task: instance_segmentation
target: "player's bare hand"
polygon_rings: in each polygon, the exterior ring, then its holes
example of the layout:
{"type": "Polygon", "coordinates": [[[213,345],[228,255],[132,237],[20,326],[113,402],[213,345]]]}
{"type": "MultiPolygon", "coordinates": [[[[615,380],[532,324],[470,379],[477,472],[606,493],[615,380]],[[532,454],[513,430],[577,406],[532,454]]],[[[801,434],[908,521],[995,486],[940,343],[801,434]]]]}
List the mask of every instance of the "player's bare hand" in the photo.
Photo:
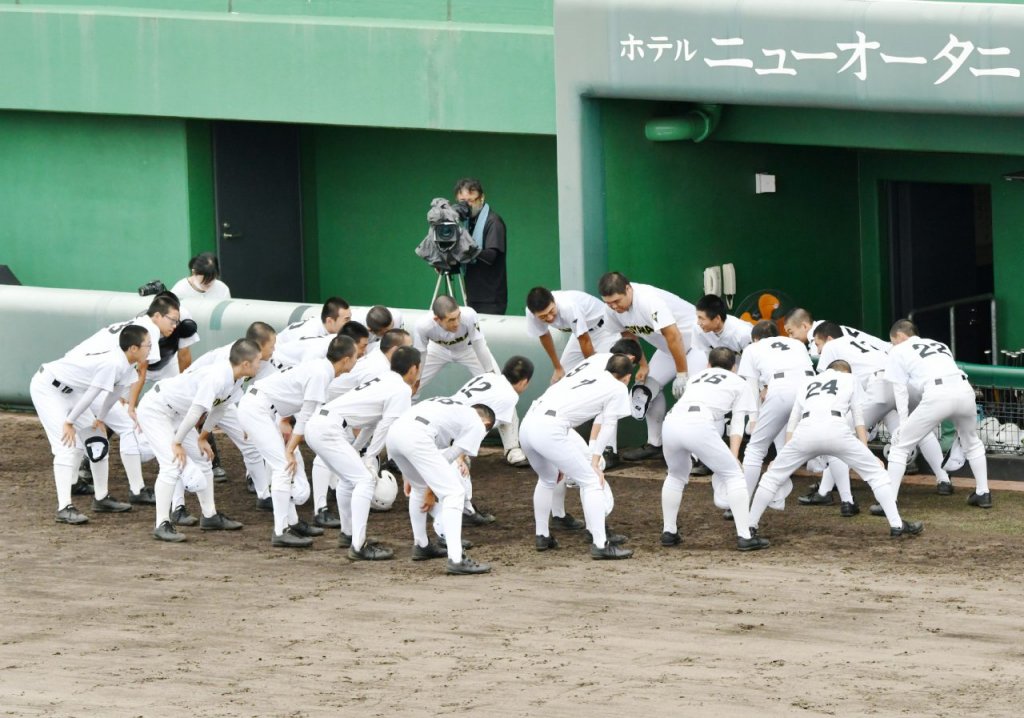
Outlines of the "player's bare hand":
{"type": "Polygon", "coordinates": [[[290,422],[286,419],[282,419],[279,424],[280,429],[282,436],[286,442],[290,439],[292,432],[292,426],[290,422]]]}
{"type": "Polygon", "coordinates": [[[135,426],[136,430],[139,430],[139,426],[136,411],[136,409],[133,405],[129,404],[127,409],[127,413],[130,418],[135,426]]]}
{"type": "Polygon", "coordinates": [[[171,450],[174,457],[174,463],[183,469],[185,467],[187,456],[182,444],[178,443],[172,443],[171,450]]]}
{"type": "Polygon", "coordinates": [[[284,469],[287,476],[294,476],[297,467],[297,463],[294,452],[292,452],[287,455],[284,469]]]}
{"type": "Polygon", "coordinates": [[[456,462],[458,469],[460,473],[463,477],[468,477],[470,474],[470,470],[463,457],[460,456],[456,462]]]}
{"type": "Polygon", "coordinates": [[[212,448],[207,439],[201,438],[198,441],[198,445],[200,452],[210,460],[213,461],[214,457],[214,453],[212,448]]]}
{"type": "Polygon", "coordinates": [[[75,445],[76,437],[76,432],[74,426],[71,422],[65,422],[62,431],[62,444],[69,447],[73,447],[75,445]]]}
{"type": "Polygon", "coordinates": [[[411,494],[411,485],[408,480],[403,479],[403,492],[406,497],[409,497],[411,494]]]}
{"type": "Polygon", "coordinates": [[[646,378],[649,373],[649,365],[644,364],[639,367],[635,376],[635,384],[641,384],[645,383],[646,378]]]}
{"type": "Polygon", "coordinates": [[[550,383],[553,384],[562,379],[565,375],[565,371],[563,367],[559,367],[553,371],[552,377],[550,383]]]}
{"type": "Polygon", "coordinates": [[[436,496],[428,489],[424,497],[424,502],[421,507],[421,511],[425,513],[430,511],[436,503],[436,496]]]}
{"type": "Polygon", "coordinates": [[[599,486],[603,489],[605,485],[605,478],[604,471],[600,469],[595,467],[595,472],[599,480],[599,486]]]}

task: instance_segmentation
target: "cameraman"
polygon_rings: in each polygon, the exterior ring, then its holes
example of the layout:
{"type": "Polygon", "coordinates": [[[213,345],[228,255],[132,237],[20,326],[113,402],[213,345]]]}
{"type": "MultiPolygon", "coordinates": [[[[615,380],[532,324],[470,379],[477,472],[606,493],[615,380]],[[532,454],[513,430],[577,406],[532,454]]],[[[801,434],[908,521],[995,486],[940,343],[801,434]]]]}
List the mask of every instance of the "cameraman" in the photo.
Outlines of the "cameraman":
{"type": "Polygon", "coordinates": [[[480,181],[474,178],[463,178],[457,182],[454,189],[456,201],[469,207],[467,230],[482,250],[473,262],[465,266],[466,304],[480,313],[499,315],[505,315],[507,304],[506,241],[506,225],[498,214],[489,208],[480,181]]]}

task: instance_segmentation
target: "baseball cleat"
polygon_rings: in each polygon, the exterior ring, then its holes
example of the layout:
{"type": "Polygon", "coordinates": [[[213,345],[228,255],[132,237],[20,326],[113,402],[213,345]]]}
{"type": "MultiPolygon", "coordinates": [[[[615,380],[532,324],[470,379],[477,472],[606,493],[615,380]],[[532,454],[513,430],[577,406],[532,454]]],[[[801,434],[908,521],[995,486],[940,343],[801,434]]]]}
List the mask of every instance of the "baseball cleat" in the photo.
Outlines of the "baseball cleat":
{"type": "Polygon", "coordinates": [[[118,513],[130,511],[132,507],[131,503],[119,502],[109,494],[102,499],[94,499],[92,503],[92,511],[99,513],[118,513]]]}
{"type": "Polygon", "coordinates": [[[953,484],[949,481],[943,481],[937,483],[936,490],[939,495],[948,496],[954,494],[954,489],[953,484]]]}
{"type": "Polygon", "coordinates": [[[199,519],[189,513],[185,505],[180,505],[171,512],[171,522],[177,526],[185,526],[189,527],[197,525],[199,523],[199,519]]]}
{"type": "Polygon", "coordinates": [[[579,530],[585,527],[585,522],[574,517],[567,512],[563,517],[552,516],[549,522],[552,527],[570,531],[574,531],[579,530]]]}
{"type": "MultiPolygon", "coordinates": [[[[461,542],[463,550],[467,550],[473,548],[473,543],[466,539],[462,539],[461,542]]],[[[438,545],[447,550],[447,542],[445,537],[438,537],[437,541],[438,545]]]]}
{"type": "Polygon", "coordinates": [[[265,498],[257,498],[256,505],[257,510],[269,511],[273,511],[273,504],[272,497],[269,496],[265,498]]]}
{"type": "Polygon", "coordinates": [[[341,523],[339,517],[331,513],[327,507],[324,507],[317,511],[313,520],[315,525],[324,528],[340,528],[341,523]]]}
{"type": "Polygon", "coordinates": [[[94,488],[92,484],[80,478],[72,485],[71,494],[74,495],[94,495],[94,488]]]}
{"type": "Polygon", "coordinates": [[[679,545],[681,542],[681,538],[678,532],[670,532],[666,531],[661,534],[660,541],[661,545],[667,547],[679,545]]]}
{"type": "Polygon", "coordinates": [[[133,504],[148,505],[155,505],[156,502],[154,493],[152,488],[144,487],[137,493],[129,493],[129,503],[133,504]]]}
{"type": "Polygon", "coordinates": [[[317,537],[323,535],[324,529],[311,525],[305,521],[300,519],[298,522],[287,527],[295,534],[302,537],[317,537]]]}
{"type": "Polygon", "coordinates": [[[349,545],[347,556],[349,560],[358,561],[376,561],[392,559],[394,554],[393,550],[378,544],[373,544],[367,541],[359,550],[349,545]]]}
{"type": "Polygon", "coordinates": [[[152,533],[153,537],[159,540],[167,542],[182,542],[186,541],[186,537],[177,531],[170,521],[163,521],[152,533]]]}
{"type": "MultiPolygon", "coordinates": [[[[627,536],[616,533],[606,526],[606,539],[607,543],[617,546],[626,543],[629,539],[627,536]]],[[[588,529],[584,534],[588,543],[593,543],[593,537],[590,531],[588,529]]]]}
{"type": "Polygon", "coordinates": [[[734,517],[731,509],[726,509],[722,515],[723,520],[728,521],[733,521],[734,517]]]}
{"type": "Polygon", "coordinates": [[[871,516],[885,517],[885,512],[879,504],[872,504],[869,508],[869,512],[871,516]]]}
{"type": "Polygon", "coordinates": [[[78,469],[77,474],[79,480],[84,481],[91,484],[92,478],[91,464],[88,458],[83,458],[78,469]]]}
{"type": "Polygon", "coordinates": [[[203,516],[200,520],[199,524],[201,530],[238,530],[243,527],[243,523],[231,519],[221,512],[217,512],[213,516],[209,517],[203,516]]]}
{"type": "Polygon", "coordinates": [[[609,543],[600,548],[592,544],[590,548],[590,554],[593,560],[617,560],[630,558],[633,554],[633,550],[624,548],[620,546],[609,543]]]}
{"type": "Polygon", "coordinates": [[[509,465],[518,468],[522,468],[529,467],[529,462],[521,448],[516,447],[511,449],[506,452],[506,460],[509,465]]]}
{"type": "Polygon", "coordinates": [[[622,462],[619,453],[610,447],[607,447],[602,454],[605,464],[604,471],[610,471],[620,466],[622,462]]]}
{"type": "Polygon", "coordinates": [[[559,544],[555,538],[551,536],[535,535],[535,547],[537,551],[545,551],[551,549],[556,549],[560,547],[559,544]]]}
{"type": "Polygon", "coordinates": [[[620,454],[623,461],[641,461],[651,459],[659,459],[663,458],[663,450],[661,446],[654,446],[648,443],[640,447],[625,450],[620,454]]]}
{"type": "Polygon", "coordinates": [[[70,504],[56,512],[55,522],[74,525],[83,524],[88,522],[88,517],[78,511],[74,505],[70,504]]]}
{"type": "Polygon", "coordinates": [[[464,514],[463,519],[463,523],[466,524],[478,526],[494,523],[496,519],[492,514],[475,511],[474,513],[468,514],[464,514]]]}
{"type": "Polygon", "coordinates": [[[854,502],[841,502],[840,511],[840,516],[846,518],[853,517],[860,513],[860,507],[854,502]]]}
{"type": "Polygon", "coordinates": [[[697,477],[709,476],[713,473],[703,462],[697,461],[692,464],[690,472],[690,476],[699,476],[697,477]]]}
{"type": "Polygon", "coordinates": [[[416,561],[428,560],[438,558],[447,558],[447,550],[434,543],[429,543],[425,546],[413,545],[411,560],[416,561]]]}
{"type": "Polygon", "coordinates": [[[219,465],[212,468],[213,477],[213,481],[217,483],[224,482],[228,480],[228,476],[226,471],[219,465]]]}
{"type": "Polygon", "coordinates": [[[909,522],[904,520],[901,527],[890,527],[890,538],[900,538],[904,536],[915,536],[919,534],[923,531],[923,522],[909,522]]]}
{"type": "Polygon", "coordinates": [[[799,504],[807,506],[820,506],[831,505],[835,502],[832,493],[830,492],[824,495],[822,495],[816,490],[809,493],[798,497],[799,504]]]}
{"type": "Polygon", "coordinates": [[[980,495],[973,491],[966,501],[968,505],[986,509],[992,508],[992,502],[991,491],[980,495]]]}
{"type": "Polygon", "coordinates": [[[339,530],[337,545],[340,548],[349,548],[352,544],[352,536],[343,532],[344,531],[339,530]]]}
{"type": "Polygon", "coordinates": [[[488,573],[492,570],[489,564],[478,563],[469,557],[464,555],[462,561],[458,563],[454,562],[449,558],[446,565],[446,573],[453,575],[468,575],[488,573]]]}
{"type": "Polygon", "coordinates": [[[770,546],[768,539],[759,537],[752,533],[750,538],[737,537],[737,549],[740,551],[751,551],[764,549],[770,546]]]}
{"type": "Polygon", "coordinates": [[[312,539],[306,536],[299,535],[293,531],[292,527],[288,527],[280,534],[273,534],[272,539],[272,546],[277,547],[300,548],[312,546],[312,539]]]}

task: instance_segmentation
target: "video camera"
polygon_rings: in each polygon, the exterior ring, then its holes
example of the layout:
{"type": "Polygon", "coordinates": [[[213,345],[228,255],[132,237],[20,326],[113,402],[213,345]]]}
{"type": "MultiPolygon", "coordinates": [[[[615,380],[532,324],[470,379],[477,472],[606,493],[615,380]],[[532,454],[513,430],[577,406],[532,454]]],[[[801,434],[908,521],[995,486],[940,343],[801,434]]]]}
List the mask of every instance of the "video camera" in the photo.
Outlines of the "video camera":
{"type": "Polygon", "coordinates": [[[435,198],[427,215],[429,228],[428,233],[415,250],[417,255],[433,266],[438,272],[449,273],[458,273],[461,265],[471,262],[482,251],[461,223],[470,216],[470,206],[464,201],[453,204],[443,198],[435,198]]]}

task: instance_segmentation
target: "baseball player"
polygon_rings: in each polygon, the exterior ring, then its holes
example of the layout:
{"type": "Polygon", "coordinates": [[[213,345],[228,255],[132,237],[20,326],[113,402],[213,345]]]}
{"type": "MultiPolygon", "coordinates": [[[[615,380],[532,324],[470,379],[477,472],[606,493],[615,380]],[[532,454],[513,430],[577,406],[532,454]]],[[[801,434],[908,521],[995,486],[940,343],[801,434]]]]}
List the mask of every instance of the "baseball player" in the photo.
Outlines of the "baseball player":
{"type": "Polygon", "coordinates": [[[889,331],[893,347],[889,354],[884,377],[892,386],[900,422],[899,429],[892,437],[888,468],[894,495],[898,494],[910,450],[917,445],[944,420],[952,420],[975,479],[976,487],[966,502],[970,505],[986,509],[992,507],[992,499],[988,484],[987,465],[983,444],[977,435],[975,394],[966,377],[956,364],[948,347],[940,342],[919,337],[916,325],[908,320],[897,320],[889,331]],[[909,408],[909,393],[912,389],[922,393],[921,401],[912,412],[909,408]]]}
{"type": "MultiPolygon", "coordinates": [[[[520,395],[526,390],[533,376],[534,368],[532,361],[523,356],[512,356],[505,364],[501,374],[485,373],[474,377],[449,398],[466,405],[483,404],[491,408],[494,413],[499,431],[503,425],[517,420],[516,408],[520,395]]],[[[495,518],[492,514],[478,511],[473,503],[472,483],[470,474],[466,474],[463,481],[466,492],[463,523],[468,522],[475,525],[482,525],[494,522],[495,518]]]]}
{"type": "MultiPolygon", "coordinates": [[[[808,310],[801,308],[796,308],[786,313],[784,321],[784,328],[788,335],[806,344],[809,352],[813,356],[817,356],[818,350],[812,339],[814,331],[822,320],[815,320],[808,310]]],[[[855,339],[859,339],[870,342],[886,351],[890,348],[889,343],[868,333],[858,329],[844,325],[839,325],[845,335],[855,339]]]]}
{"type": "Polygon", "coordinates": [[[366,309],[356,309],[352,311],[351,320],[366,326],[369,331],[369,342],[367,354],[379,348],[380,341],[387,332],[393,329],[404,329],[404,318],[399,310],[380,305],[375,305],[366,309]]]}
{"type": "MultiPolygon", "coordinates": [[[[253,443],[247,438],[238,418],[237,405],[244,392],[239,392],[233,401],[226,406],[217,426],[226,433],[241,453],[247,474],[251,478],[259,500],[270,500],[270,477],[263,458],[253,443]]],[[[257,381],[278,371],[269,361],[274,351],[277,335],[272,326],[263,322],[254,322],[247,328],[245,339],[256,343],[260,348],[260,361],[258,369],[251,381],[257,381]]],[[[180,526],[192,526],[200,521],[194,517],[190,516],[184,504],[184,486],[180,481],[175,489],[171,519],[174,524],[180,526]]],[[[191,373],[229,359],[233,343],[209,351],[200,356],[184,373],[191,373]]]]}
{"type": "Polygon", "coordinates": [[[695,327],[692,334],[691,347],[708,355],[715,347],[727,347],[738,355],[751,343],[752,324],[729,314],[727,305],[718,295],[708,294],[701,297],[695,306],[695,327]]]}
{"type": "Polygon", "coordinates": [[[411,407],[392,424],[385,441],[388,453],[400,468],[409,500],[408,508],[414,539],[412,560],[423,560],[447,556],[446,572],[450,574],[477,574],[490,572],[490,566],[476,562],[463,552],[461,533],[465,493],[460,473],[469,473],[464,456],[476,456],[481,442],[495,422],[494,412],[485,405],[464,406],[446,397],[436,397],[411,407]],[[447,547],[442,548],[428,540],[426,514],[424,510],[428,488],[441,504],[447,547]]]}
{"type": "Polygon", "coordinates": [[[552,364],[553,370],[551,383],[555,383],[584,360],[596,352],[607,352],[619,337],[618,333],[606,327],[605,307],[602,302],[584,292],[573,290],[557,290],[553,292],[543,287],[534,287],[528,294],[526,300],[526,329],[529,336],[538,338],[552,364]],[[571,335],[560,357],[556,352],[552,332],[552,328],[571,335]]]}
{"type": "Polygon", "coordinates": [[[261,351],[259,345],[243,338],[232,345],[227,361],[215,362],[206,367],[160,381],[144,396],[139,408],[140,427],[147,435],[160,466],[155,486],[156,496],[156,523],[153,535],[156,539],[171,542],[182,542],[186,538],[176,530],[170,516],[176,484],[180,479],[198,495],[203,515],[199,522],[201,530],[239,530],[242,524],[217,511],[215,503],[211,460],[213,455],[206,439],[227,408],[236,400],[242,389],[243,379],[254,377],[259,368],[261,351]],[[199,433],[195,428],[202,416],[207,416],[199,433]]]}
{"type": "Polygon", "coordinates": [[[393,550],[366,540],[366,527],[374,492],[376,473],[376,456],[383,449],[390,426],[411,406],[412,387],[418,379],[420,356],[418,351],[410,347],[396,347],[392,354],[389,371],[368,381],[326,404],[311,417],[307,425],[306,443],[339,479],[336,492],[341,533],[348,536],[348,557],[352,560],[384,560],[392,558],[393,550]],[[366,464],[359,454],[360,444],[366,445],[366,457],[372,457],[366,464]],[[359,430],[359,437],[353,441],[353,430],[359,430]]]}
{"type": "Polygon", "coordinates": [[[668,414],[665,423],[665,456],[668,469],[662,490],[662,506],[664,525],[660,543],[664,546],[678,545],[681,541],[677,525],[678,514],[684,490],[689,480],[692,453],[699,452],[707,466],[724,485],[737,533],[737,548],[743,552],[768,548],[768,540],[750,535],[748,517],[749,493],[738,458],[746,416],[756,412],[755,398],[747,383],[736,374],[736,353],[727,347],[715,347],[709,353],[709,366],[691,378],[682,397],[668,414]],[[729,432],[730,444],[728,449],[721,440],[721,426],[726,414],[732,412],[729,432]]]}
{"type": "MultiPolygon", "coordinates": [[[[30,384],[30,395],[51,447],[58,506],[56,522],[80,525],[89,519],[77,510],[71,499],[71,489],[82,453],[87,452],[95,460],[105,457],[109,448],[103,419],[118,399],[136,381],[137,375],[134,365],[149,356],[152,341],[145,328],[127,324],[117,332],[117,349],[105,349],[89,353],[71,354],[43,365],[33,377],[30,384]],[[90,408],[97,399],[101,402],[96,413],[90,408]]],[[[95,491],[92,510],[99,512],[121,512],[130,510],[132,505],[119,502],[107,493],[108,473],[106,463],[94,471],[95,491]]]]}
{"type": "MultiPolygon", "coordinates": [[[[884,421],[890,433],[895,433],[899,424],[892,384],[885,381],[883,376],[888,358],[886,349],[868,339],[846,335],[838,324],[826,321],[818,323],[811,335],[819,354],[819,368],[826,367],[839,358],[849,363],[855,377],[861,385],[864,404],[861,408],[865,424],[869,429],[880,421],[884,421]]],[[[835,486],[839,489],[841,504],[841,516],[850,517],[860,512],[850,492],[849,469],[841,460],[830,460],[816,491],[800,497],[799,502],[805,505],[827,505],[832,503],[831,488],[835,486]]],[[[942,468],[942,452],[938,440],[930,431],[922,440],[919,449],[936,476],[940,494],[948,495],[952,488],[948,474],[942,468]],[[942,486],[949,486],[949,491],[944,490],[942,486]]],[[[917,402],[911,401],[913,407],[917,402]]]]}
{"type": "Polygon", "coordinates": [[[272,545],[278,547],[306,547],[312,544],[311,537],[322,535],[323,529],[299,520],[294,506],[308,500],[310,489],[298,450],[308,420],[326,399],[329,384],[335,377],[351,369],[356,362],[357,348],[353,339],[337,335],[330,343],[325,357],[309,360],[295,367],[261,379],[248,389],[238,406],[239,419],[245,432],[260,452],[270,469],[274,522],[272,545]],[[286,443],[277,424],[276,416],[295,417],[295,427],[286,443]]]}
{"type": "Polygon", "coordinates": [[[554,384],[532,405],[524,420],[522,430],[523,448],[538,478],[534,494],[534,508],[536,527],[535,544],[538,550],[558,548],[558,543],[550,534],[549,522],[552,506],[552,496],[560,477],[570,478],[579,485],[586,525],[592,536],[591,556],[595,559],[624,559],[632,556],[633,551],[611,543],[607,536],[605,522],[606,513],[605,480],[601,469],[602,449],[619,419],[630,414],[629,395],[626,388],[632,376],[633,362],[625,355],[614,355],[600,373],[580,372],[554,384]],[[574,428],[591,419],[593,423],[588,446],[574,428]]]}
{"type": "MultiPolygon", "coordinates": [[[[425,315],[416,322],[413,331],[414,346],[423,354],[423,364],[421,368],[420,390],[426,387],[442,368],[449,363],[457,363],[467,368],[473,377],[488,372],[499,373],[498,365],[489,349],[483,333],[479,327],[477,312],[469,306],[461,307],[451,296],[437,296],[432,305],[432,315],[425,315]]],[[[518,416],[514,414],[512,422],[503,423],[499,430],[507,462],[514,466],[524,466],[526,459],[521,449],[518,435],[519,423],[518,416]]]]}
{"type": "Polygon", "coordinates": [[[818,455],[834,456],[851,466],[870,486],[890,525],[890,536],[894,538],[919,534],[923,529],[922,522],[904,522],[897,509],[894,490],[880,461],[867,449],[867,435],[860,407],[862,403],[860,384],[852,375],[850,367],[844,360],[837,360],[819,375],[806,379],[797,387],[796,396],[787,426],[787,442],[761,479],[753,498],[749,516],[751,528],[756,531],[762,515],[784,482],[811,457],[818,455]],[[851,419],[856,433],[851,430],[851,419]]]}
{"type": "Polygon", "coordinates": [[[182,300],[187,300],[203,298],[218,300],[230,299],[231,295],[228,286],[220,280],[219,261],[214,253],[204,252],[193,257],[188,264],[190,275],[180,280],[172,287],[171,291],[182,300]]]}
{"type": "MultiPolygon", "coordinates": [[[[306,340],[318,337],[325,337],[336,334],[345,324],[351,320],[351,308],[347,301],[339,297],[332,297],[324,302],[318,319],[315,315],[291,324],[278,334],[277,347],[279,348],[294,341],[306,340]]],[[[271,361],[276,364],[276,356],[271,361]]],[[[283,364],[277,368],[283,368],[283,364]]]]}
{"type": "MultiPolygon", "coordinates": [[[[755,422],[745,449],[742,463],[748,491],[752,496],[757,485],[768,448],[785,427],[796,397],[797,389],[806,378],[815,375],[810,358],[803,343],[794,338],[778,336],[778,330],[773,321],[761,320],[752,329],[752,344],[743,352],[738,370],[739,376],[746,380],[759,405],[755,422]]],[[[783,509],[785,496],[793,489],[788,476],[773,504],[773,508],[783,509]]]]}
{"type": "MultiPolygon", "coordinates": [[[[143,327],[149,334],[151,347],[147,356],[138,363],[138,379],[128,392],[127,402],[114,404],[106,416],[107,426],[119,435],[119,452],[130,486],[129,502],[133,504],[153,504],[155,500],[153,491],[145,486],[142,471],[142,455],[147,448],[139,445],[145,442],[136,431],[137,421],[135,408],[146,380],[147,370],[150,362],[156,364],[161,360],[160,340],[173,334],[181,321],[180,303],[171,293],[162,293],[153,298],[145,314],[101,329],[70,351],[69,354],[84,355],[116,349],[120,331],[126,326],[135,325],[143,327]]],[[[100,461],[107,462],[106,456],[100,461]]]]}
{"type": "MultiPolygon", "coordinates": [[[[631,339],[642,338],[657,349],[649,362],[642,357],[636,377],[636,383],[645,385],[652,394],[652,400],[646,411],[648,439],[644,446],[622,452],[623,460],[636,461],[662,456],[662,427],[668,406],[661,389],[671,382],[673,396],[677,398],[682,395],[687,379],[688,350],[683,339],[691,337],[696,319],[694,307],[677,296],[661,289],[648,285],[631,283],[622,273],[610,272],[601,277],[598,287],[600,295],[607,306],[606,317],[610,328],[631,339]]],[[[705,363],[706,357],[694,355],[698,365],[705,363]]]]}
{"type": "Polygon", "coordinates": [[[354,340],[357,346],[357,356],[362,358],[365,354],[369,345],[370,331],[363,325],[354,321],[347,321],[339,330],[336,335],[311,336],[294,339],[290,342],[276,345],[273,360],[274,366],[280,370],[291,368],[311,359],[323,357],[334,336],[346,336],[354,340]]]}

